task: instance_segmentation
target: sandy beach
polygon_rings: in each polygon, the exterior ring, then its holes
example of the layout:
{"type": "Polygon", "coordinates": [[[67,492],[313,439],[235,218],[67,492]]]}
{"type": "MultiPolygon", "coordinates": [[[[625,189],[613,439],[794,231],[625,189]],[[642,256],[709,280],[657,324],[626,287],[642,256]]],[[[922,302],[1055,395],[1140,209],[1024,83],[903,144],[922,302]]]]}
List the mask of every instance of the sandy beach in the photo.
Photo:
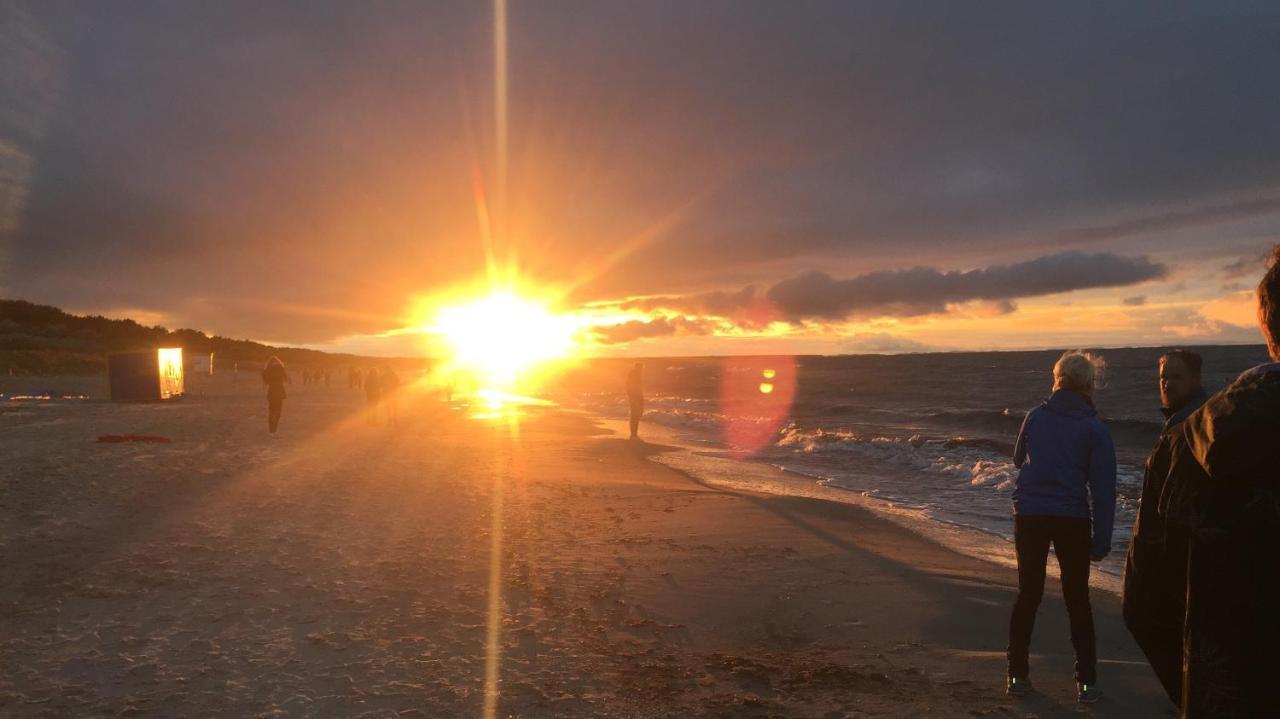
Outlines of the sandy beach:
{"type": "Polygon", "coordinates": [[[1052,579],[1037,624],[1031,666],[1038,693],[1017,702],[1003,695],[1004,647],[1017,574],[1011,569],[957,553],[863,508],[811,498],[749,492],[677,471],[651,459],[680,450],[658,441],[631,443],[589,417],[553,409],[530,410],[517,420],[472,418],[473,411],[428,397],[404,399],[399,427],[366,424],[361,394],[343,387],[292,387],[278,438],[267,435],[261,386],[248,374],[193,380],[188,398],[169,404],[116,405],[100,400],[6,401],[0,408],[0,715],[18,717],[121,716],[314,716],[715,717],[1166,717],[1174,714],[1120,620],[1117,597],[1094,591],[1104,701],[1086,710],[1075,703],[1065,611],[1052,579]],[[100,434],[164,435],[171,443],[96,443],[100,434]]]}

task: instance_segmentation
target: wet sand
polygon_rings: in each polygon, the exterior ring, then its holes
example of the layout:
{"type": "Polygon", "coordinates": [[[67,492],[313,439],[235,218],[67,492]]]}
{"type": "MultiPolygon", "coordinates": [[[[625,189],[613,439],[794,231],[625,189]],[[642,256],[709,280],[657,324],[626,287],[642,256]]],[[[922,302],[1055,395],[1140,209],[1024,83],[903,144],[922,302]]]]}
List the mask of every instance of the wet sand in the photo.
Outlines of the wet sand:
{"type": "Polygon", "coordinates": [[[1095,593],[1104,702],[1085,710],[1075,704],[1065,610],[1053,581],[1040,612],[1031,660],[1038,694],[1018,702],[1003,696],[1003,649],[1016,577],[1011,569],[962,556],[859,507],[800,497],[770,496],[710,484],[651,461],[664,445],[628,442],[580,415],[543,410],[512,421],[477,420],[432,398],[403,402],[400,427],[366,425],[355,389],[292,386],[279,438],[267,436],[261,387],[248,375],[193,382],[191,398],[165,405],[115,405],[101,401],[9,402],[0,407],[0,710],[3,716],[483,716],[551,717],[1173,716],[1156,682],[1122,625],[1115,597],[1095,593]],[[166,435],[171,444],[96,444],[99,434],[166,435]]]}

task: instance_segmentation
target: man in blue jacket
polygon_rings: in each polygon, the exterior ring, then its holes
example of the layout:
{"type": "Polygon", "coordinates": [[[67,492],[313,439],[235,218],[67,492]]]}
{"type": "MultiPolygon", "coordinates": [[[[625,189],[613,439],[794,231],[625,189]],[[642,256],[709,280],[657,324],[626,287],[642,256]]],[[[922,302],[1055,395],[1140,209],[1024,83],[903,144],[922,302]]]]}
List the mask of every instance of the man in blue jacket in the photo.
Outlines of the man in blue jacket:
{"type": "Polygon", "coordinates": [[[1007,692],[1018,697],[1030,691],[1028,654],[1036,613],[1043,594],[1047,557],[1051,543],[1058,558],[1063,595],[1069,618],[1079,702],[1095,703],[1101,695],[1096,686],[1096,640],[1088,589],[1090,561],[1100,561],[1110,552],[1115,506],[1116,461],[1113,440],[1092,405],[1096,357],[1082,352],[1067,352],[1054,366],[1054,391],[1050,399],[1028,412],[1015,444],[1014,459],[1019,471],[1013,495],[1019,591],[1011,613],[1009,634],[1007,692]]]}

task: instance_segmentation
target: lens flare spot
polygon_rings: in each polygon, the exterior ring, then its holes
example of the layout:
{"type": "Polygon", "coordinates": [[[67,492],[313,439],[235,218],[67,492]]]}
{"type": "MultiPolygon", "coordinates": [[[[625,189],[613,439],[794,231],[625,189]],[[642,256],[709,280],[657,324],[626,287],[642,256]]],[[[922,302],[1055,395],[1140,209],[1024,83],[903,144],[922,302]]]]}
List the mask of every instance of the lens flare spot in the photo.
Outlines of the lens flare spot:
{"type": "Polygon", "coordinates": [[[773,442],[781,426],[788,420],[796,391],[796,363],[794,357],[727,357],[721,364],[720,406],[723,419],[724,438],[734,456],[750,456],[773,442]]]}

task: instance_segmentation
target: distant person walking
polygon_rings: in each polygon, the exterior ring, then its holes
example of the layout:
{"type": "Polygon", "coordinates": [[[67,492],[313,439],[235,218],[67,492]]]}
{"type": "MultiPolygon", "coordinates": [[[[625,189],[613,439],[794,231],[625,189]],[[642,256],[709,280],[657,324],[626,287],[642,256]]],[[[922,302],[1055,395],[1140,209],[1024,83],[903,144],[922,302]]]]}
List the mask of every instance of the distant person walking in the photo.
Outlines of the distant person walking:
{"type": "Polygon", "coordinates": [[[367,402],[367,424],[374,425],[379,423],[378,417],[382,396],[379,374],[375,368],[371,368],[366,371],[363,385],[367,402]]]}
{"type": "Polygon", "coordinates": [[[638,439],[638,430],[644,407],[644,402],[642,378],[643,364],[637,361],[627,375],[626,388],[630,411],[630,439],[638,439]]]}
{"type": "Polygon", "coordinates": [[[290,382],[287,372],[278,357],[271,356],[262,372],[262,380],[267,389],[268,411],[268,426],[270,434],[275,435],[278,427],[286,394],[284,385],[290,382]]]}
{"type": "Polygon", "coordinates": [[[1144,474],[1142,496],[1152,498],[1139,504],[1125,566],[1123,584],[1123,615],[1126,625],[1145,654],[1175,705],[1181,701],[1182,629],[1184,618],[1188,534],[1182,527],[1167,524],[1158,514],[1158,500],[1169,470],[1170,454],[1174,438],[1184,420],[1208,400],[1202,384],[1202,359],[1199,354],[1186,350],[1173,350],[1159,359],[1158,385],[1162,411],[1166,418],[1163,431],[1147,460],[1144,474]]]}
{"type": "Polygon", "coordinates": [[[379,383],[384,408],[388,423],[393,426],[398,426],[398,391],[400,384],[399,376],[389,367],[382,370],[379,383]]]}
{"type": "Polygon", "coordinates": [[[1078,702],[1093,703],[1101,697],[1096,685],[1096,638],[1088,590],[1090,561],[1099,561],[1109,554],[1115,508],[1116,457],[1112,438],[1094,408],[1091,397],[1095,385],[1097,357],[1081,352],[1067,352],[1054,364],[1053,396],[1027,414],[1015,443],[1014,462],[1019,469],[1013,494],[1015,543],[1017,559],[1019,590],[1010,616],[1007,693],[1021,697],[1029,691],[1029,650],[1036,614],[1043,595],[1048,551],[1051,543],[1057,556],[1074,652],[1078,702]]]}
{"type": "MultiPolygon", "coordinates": [[[[1148,609],[1163,617],[1176,616],[1183,601],[1181,625],[1164,626],[1164,637],[1134,634],[1146,653],[1165,652],[1172,642],[1179,648],[1179,662],[1152,660],[1152,665],[1165,687],[1177,686],[1176,701],[1184,718],[1277,716],[1280,700],[1276,654],[1280,647],[1280,248],[1278,244],[1257,290],[1259,322],[1273,362],[1250,369],[1188,416],[1171,436],[1167,472],[1159,486],[1144,486],[1143,509],[1153,503],[1162,522],[1187,537],[1185,547],[1166,547],[1165,564],[1185,563],[1185,590],[1149,598],[1148,609]]],[[[1140,533],[1133,540],[1147,541],[1140,533]]]]}

